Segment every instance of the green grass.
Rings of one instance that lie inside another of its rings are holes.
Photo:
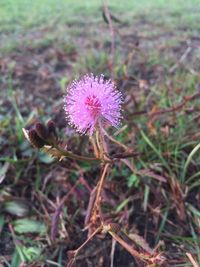
[[[2,36],[2,42],[0,46],[0,51],[4,53],[9,53],[17,49],[22,46],[29,47],[29,39],[31,38],[32,45],[36,46],[41,43],[41,45],[54,41],[69,34],[74,34],[78,29],[78,33],[85,31],[84,26],[89,25],[92,21],[98,28],[98,25],[102,20],[100,9],[103,1],[97,0],[90,1],[90,0],[81,1],[65,0],[56,1],[52,0],[37,1],[19,0],[10,0],[8,1],[2,0],[0,4],[0,33]],[[163,0],[156,0],[130,1],[126,0],[122,2],[121,1],[109,0],[109,5],[114,12],[123,20],[131,22],[141,16],[147,16],[149,21],[155,24],[167,27],[172,29],[179,23],[183,27],[189,27],[194,30],[199,28],[199,20],[198,11],[200,7],[200,4],[198,0],[189,1],[179,0],[171,0],[167,2]],[[68,24],[74,24],[73,33],[69,31],[66,26]],[[34,31],[38,31],[41,32],[41,37],[34,37]],[[27,36],[27,34],[31,34],[32,31],[33,36]],[[44,32],[48,30],[48,34]],[[80,18],[82,21],[80,25]]]
[[[94,1],[86,0],[82,1],[64,0],[57,1],[51,0],[42,0],[44,1],[37,0],[33,1],[25,0],[7,0],[9,1],[1,0],[1,9],[0,14],[1,20],[1,24],[6,23],[21,22],[21,24],[27,23],[27,25],[38,25],[38,23],[45,21],[53,21],[57,18],[60,17],[66,21],[70,18],[79,16],[80,15],[92,15],[94,12],[97,13],[98,9],[102,4],[102,1],[98,0],[92,0]],[[187,15],[181,12],[188,10],[187,17],[191,19],[192,15],[197,16],[197,13],[192,14],[192,12],[198,9],[200,5],[198,0],[187,1],[181,0],[170,0],[167,2],[163,0],[152,0],[130,1],[126,0],[122,2],[114,0],[110,0],[108,5],[122,13],[127,11],[133,14],[137,14],[139,13],[143,14],[147,13],[148,14],[153,11],[161,10],[163,12],[171,12],[173,16],[180,15],[186,16]]]

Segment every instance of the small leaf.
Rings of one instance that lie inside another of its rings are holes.
[[[19,200],[12,200],[14,201],[10,200],[12,201],[6,201],[3,206],[3,209],[4,211],[13,215],[15,215],[19,217],[23,217],[27,215],[28,214],[30,209],[28,205],[25,201]]]
[[[40,151],[38,156],[41,162],[46,164],[50,164],[51,163],[55,160],[53,156],[49,154],[51,153],[49,152],[44,153],[43,151]]]
[[[41,253],[41,249],[38,247],[27,247],[23,246],[22,249],[22,251],[25,257],[28,262],[31,262],[38,259]]]
[[[4,226],[5,220],[3,215],[0,215],[0,235],[1,233],[1,232]]]
[[[46,232],[46,228],[44,224],[41,222],[29,219],[20,219],[13,222],[13,224],[14,230],[19,233],[37,233],[44,234]]]
[[[124,200],[117,206],[116,211],[119,212],[125,207],[130,200],[129,198],[128,198]]]
[[[63,92],[64,90],[64,93],[66,89],[66,85],[68,81],[68,78],[67,77],[63,77],[60,81],[60,86]]]
[[[10,164],[7,162],[1,167],[0,172],[0,183],[2,183],[6,176],[6,174],[9,168]]]
[[[128,182],[128,186],[129,188],[133,186],[137,187],[139,183],[139,179],[137,175],[133,174],[130,176],[129,175]]]
[[[13,256],[12,257],[12,261],[10,266],[13,267],[19,267],[21,262],[22,262],[22,261],[19,254],[17,249],[16,249]]]

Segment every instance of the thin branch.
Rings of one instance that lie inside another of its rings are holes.
[[[68,256],[72,258],[70,259],[68,265],[67,263],[67,267],[68,267],[72,266],[75,261],[76,258],[81,249],[93,238],[96,234],[102,231],[102,226],[101,226],[97,228],[87,239],[80,247],[75,250],[71,251],[68,251]]]
[[[112,78],[114,78],[114,69],[113,71],[114,66],[115,50],[115,35],[112,21],[110,13],[108,7],[104,1],[103,4],[104,11],[108,21],[110,31],[112,40],[111,49],[111,70]]]
[[[80,161],[96,162],[100,162],[100,159],[99,159],[92,157],[78,155],[63,149],[56,144],[53,144],[53,147],[57,149],[62,155],[68,158],[69,158]]]
[[[104,167],[103,172],[100,178],[99,182],[97,186],[97,192],[95,201],[94,206],[95,208],[99,206],[101,193],[103,188],[106,176],[106,175],[108,168],[111,165],[108,163],[106,163]]]
[[[169,72],[170,74],[174,72],[183,62],[192,50],[192,47],[189,46],[189,48],[188,46],[184,53],[180,58],[177,63],[170,68]]]
[[[66,196],[62,199],[59,205],[56,209],[55,214],[54,212],[51,224],[51,237],[52,241],[54,241],[56,237],[57,231],[57,226],[59,222],[59,217],[62,210],[64,204],[68,199],[70,195],[71,195],[73,191],[76,187],[80,181],[80,179],[78,179],[71,189],[69,191]]]
[[[93,147],[95,156],[97,158],[99,158],[99,151],[96,143],[93,137],[91,135],[90,140],[90,141]]]
[[[102,131],[105,136],[111,141],[121,147],[125,150],[126,150],[130,149],[125,145],[122,143],[118,141],[107,133],[105,130],[105,128],[104,130],[102,126]]]
[[[150,112],[146,110],[144,110],[138,111],[132,114],[128,115],[128,117],[143,115],[147,116],[151,118],[155,116],[157,116],[168,113],[175,112],[181,109],[190,101],[195,100],[195,99],[200,97],[200,93],[196,93],[190,96],[185,96],[182,101],[178,104],[171,107],[167,109],[161,109],[156,111]]]
[[[111,255],[110,256],[111,260],[110,267],[114,267],[114,256],[116,244],[116,240],[113,238],[112,237],[112,242]]]
[[[189,259],[193,266],[194,267],[198,267],[199,266],[197,262],[196,262],[191,254],[192,253],[186,253],[186,255]]]
[[[134,257],[136,257],[142,260],[143,261],[145,261],[144,256],[145,255],[142,255],[139,253],[134,249],[120,237],[115,233],[112,231],[108,231],[111,236],[122,246]]]

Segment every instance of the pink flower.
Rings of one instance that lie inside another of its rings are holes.
[[[93,133],[97,124],[101,125],[107,122],[113,126],[118,128],[120,121],[121,115],[121,111],[122,97],[121,93],[117,91],[115,85],[109,80],[104,80],[104,76],[96,77],[92,74],[81,77],[83,78],[78,81],[75,81],[69,86],[67,95],[65,98],[65,103],[64,108],[68,119],[70,124],[75,127],[78,132],[82,134],[89,132],[90,136]]]

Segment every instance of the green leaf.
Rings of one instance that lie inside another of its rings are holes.
[[[22,247],[22,251],[25,257],[28,262],[31,262],[37,259],[38,259],[41,254],[41,249],[38,247],[28,247],[28,248],[24,246]]]
[[[65,92],[66,88],[66,85],[68,82],[69,81],[67,77],[63,77],[60,81],[60,86],[63,92]]]
[[[11,267],[19,267],[21,262],[22,262],[22,261],[19,254],[17,249],[16,249],[12,258]]]
[[[7,161],[2,167],[1,165],[0,172],[0,183],[2,183],[6,176],[6,174],[9,168],[10,165]]]
[[[39,156],[38,156],[41,162],[47,164],[49,164],[53,162],[54,161],[56,160],[51,156],[45,153],[40,151],[39,154]]]
[[[183,183],[185,181],[187,170],[189,165],[192,160],[193,157],[200,148],[200,144],[196,145],[190,153],[184,165],[181,179]]]
[[[130,200],[128,197],[127,199],[126,199],[119,204],[116,209],[117,212],[119,212],[127,205]]]
[[[5,220],[3,215],[0,215],[0,234],[4,226]]]
[[[3,207],[6,212],[16,216],[21,217],[26,216],[29,212],[29,207],[26,202],[25,202],[21,200],[12,200],[14,201],[9,201],[5,202]]]
[[[46,226],[41,222],[29,219],[20,219],[13,222],[13,224],[14,230],[19,233],[37,233],[44,234],[46,231]]]
[[[139,179],[137,175],[133,174],[132,175],[128,177],[128,186],[129,188],[133,186],[136,187],[137,187],[139,183]]]
[[[186,206],[195,216],[200,218],[200,211],[190,204],[188,203],[186,203]]]

